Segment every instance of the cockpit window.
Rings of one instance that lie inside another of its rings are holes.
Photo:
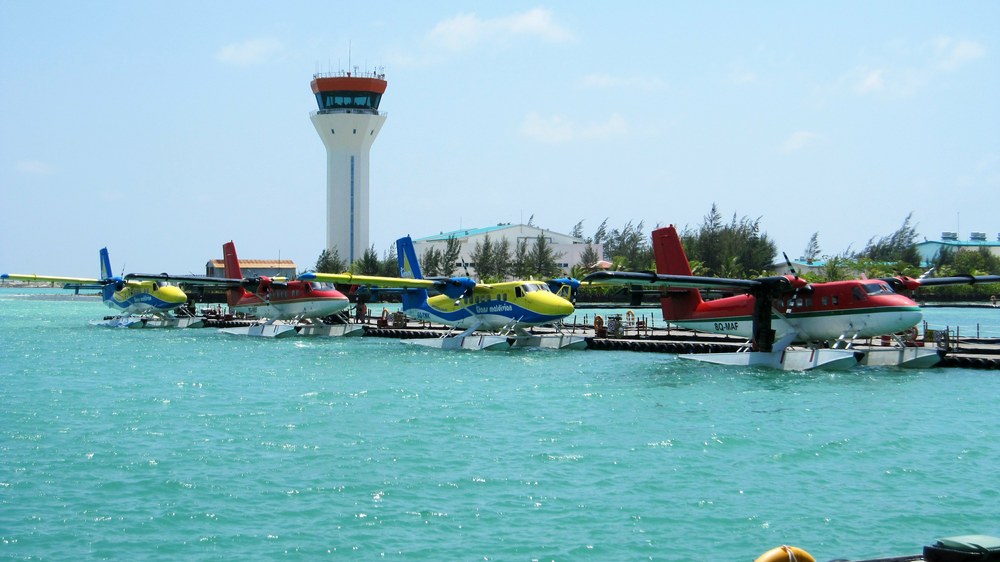
[[[864,284],[865,291],[869,295],[889,294],[893,293],[892,289],[886,283],[882,282],[872,282]]]
[[[524,283],[522,286],[525,292],[528,293],[538,291],[543,291],[550,292],[548,286],[544,284],[536,283]]]

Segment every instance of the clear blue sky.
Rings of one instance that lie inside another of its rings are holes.
[[[893,233],[911,210],[920,235],[936,240],[943,230],[1000,234],[1000,2],[645,2],[627,3],[531,2],[14,2],[0,2],[0,272],[97,276],[97,249],[108,245],[115,270],[198,274],[231,238],[244,258],[293,258],[301,268],[312,267],[325,241],[325,151],[308,117],[316,105],[308,84],[316,71],[382,66],[389,84],[380,108],[389,116],[371,152],[371,240],[382,254],[399,235],[424,236],[451,229],[521,221],[566,233],[581,219],[589,236],[605,218],[616,228],[630,221],[696,227],[715,202],[724,216],[756,217],[781,250],[799,256],[815,231],[824,254],[861,249],[872,236]]]

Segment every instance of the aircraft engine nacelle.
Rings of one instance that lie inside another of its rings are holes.
[[[272,287],[272,281],[269,277],[263,276],[245,279],[243,282],[244,287],[251,292],[256,293],[267,291]]]
[[[894,281],[889,283],[892,288],[897,291],[901,288],[912,291],[920,287],[921,282],[908,276],[902,275],[892,279]]]
[[[458,299],[462,298],[467,293],[472,291],[476,285],[476,283],[473,279],[466,277],[458,277],[454,278],[451,278],[444,282],[440,290],[444,294],[451,298]]]

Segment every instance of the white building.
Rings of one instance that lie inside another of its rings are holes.
[[[442,233],[413,240],[418,259],[430,248],[434,248],[443,253],[447,247],[448,239],[454,237],[462,244],[458,262],[452,264],[456,274],[476,277],[475,267],[470,257],[474,251],[477,243],[482,244],[488,234],[491,243],[498,243],[503,239],[507,239],[512,255],[520,241],[526,241],[530,251],[539,235],[544,236],[556,258],[556,263],[567,276],[573,267],[580,264],[581,258],[588,245],[584,239],[528,225],[499,224],[495,226],[465,229]],[[598,256],[603,255],[603,244],[590,244]]]
[[[953,252],[962,251],[977,251],[981,248],[985,248],[995,255],[1000,256],[1000,234],[997,235],[997,241],[989,241],[985,232],[971,232],[969,241],[958,240],[958,234],[954,232],[943,232],[940,241],[931,241],[925,240],[916,244],[917,249],[925,265],[932,264],[942,250],[946,249]]]

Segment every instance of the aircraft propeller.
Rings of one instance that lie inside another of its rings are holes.
[[[468,296],[473,291],[477,284],[474,280],[468,277],[454,277],[450,278],[436,279],[435,282],[438,290],[442,293],[452,298],[456,298],[456,305],[464,298]]]

